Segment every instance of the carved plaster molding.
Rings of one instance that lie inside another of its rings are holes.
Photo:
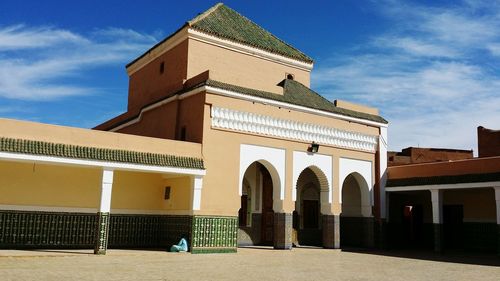
[[[265,115],[258,114],[217,107],[212,107],[212,127],[269,136],[306,142],[315,142],[321,144],[363,151],[374,152],[377,150],[378,142],[378,136],[371,135],[348,131],[320,125],[277,118]]]

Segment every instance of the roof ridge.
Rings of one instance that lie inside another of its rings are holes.
[[[221,1],[210,8],[199,14],[192,19],[187,21],[186,23],[191,27],[194,24],[202,20],[220,7],[224,5]]]

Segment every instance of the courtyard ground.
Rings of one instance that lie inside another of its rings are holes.
[[[236,254],[207,254],[169,253],[161,251],[125,250],[109,250],[106,256],[94,256],[89,250],[33,251],[20,251],[0,250],[0,280],[113,280],[261,280],[414,280],[500,280],[500,258],[493,256],[482,256],[466,257],[458,255],[444,256],[425,253],[407,254],[400,252],[361,252],[319,249],[296,248],[290,251],[273,250],[269,248],[240,248]]]

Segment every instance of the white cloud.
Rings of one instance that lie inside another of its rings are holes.
[[[66,30],[55,29],[50,27],[37,27],[29,28],[24,25],[19,24],[0,28],[0,51],[12,50],[27,49],[39,48],[61,44],[69,44],[88,43],[88,40],[78,35]]]
[[[476,149],[476,127],[480,125],[498,129],[500,121],[500,71],[495,65],[500,65],[500,4],[486,10],[484,5],[465,3],[448,7],[425,7],[407,2],[391,1],[383,1],[386,5],[381,8],[381,13],[393,22],[394,28],[367,41],[366,48],[356,50],[352,56],[340,59],[334,56],[328,65],[320,65],[313,73],[313,85],[323,93],[330,93],[332,98],[346,99],[379,107],[382,113],[390,122],[390,149],[397,150],[409,146],[462,148],[467,149]]]
[[[88,35],[79,34],[62,29],[43,27],[30,27],[23,25],[17,25],[0,28],[0,97],[23,100],[49,100],[69,96],[91,94],[97,92],[94,88],[66,82],[62,79],[72,76],[82,75],[88,68],[104,66],[117,63],[125,63],[132,57],[136,56],[157,41],[153,36],[139,33],[129,29],[109,28],[95,31]]]

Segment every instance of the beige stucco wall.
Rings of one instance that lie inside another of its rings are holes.
[[[96,168],[84,168],[80,167],[18,162],[0,161],[0,205],[15,205],[22,209],[22,206],[60,207],[68,209],[59,209],[65,211],[81,211],[77,208],[90,208],[86,212],[96,212],[100,202],[102,169]],[[111,209],[119,213],[125,210],[129,213],[137,212],[162,213],[189,214],[191,205],[191,181],[189,176],[170,178],[164,178],[161,174],[123,171],[115,171],[112,192]],[[171,186],[171,196],[169,200],[164,200],[164,186]]]
[[[463,205],[464,222],[487,222],[494,223],[496,220],[496,209],[494,192],[494,188],[477,188],[475,189],[461,189],[447,190],[443,192],[443,205]],[[423,191],[406,192],[402,193],[398,192],[394,193],[390,192],[391,216],[390,220],[394,222],[401,222],[402,214],[402,210],[398,207],[406,205],[420,205],[423,207],[424,223],[432,223],[432,211],[431,194],[429,190],[421,190]]]
[[[496,222],[496,207],[494,189],[492,188],[481,188],[477,189],[447,190],[443,193],[443,205],[463,205],[464,217],[464,222]]]
[[[182,210],[189,214],[190,202],[190,181],[189,177],[183,177],[168,179],[164,179],[161,174],[156,174],[139,172],[115,171],[114,177],[111,208],[113,209],[140,210],[156,211],[165,210],[173,210],[177,211]],[[171,196],[169,200],[164,200],[164,191],[166,186],[171,186]]]
[[[203,153],[208,174],[204,178],[204,185],[202,193],[202,209],[196,213],[205,214],[237,215],[237,211],[240,207],[240,198],[238,192],[239,182],[240,144],[248,144],[285,149],[286,153],[285,199],[283,203],[283,211],[291,213],[295,208],[295,204],[292,200],[293,174],[292,168],[293,158],[293,151],[306,151],[309,143],[281,139],[238,132],[221,130],[211,128],[210,107],[215,106],[263,114],[275,117],[330,126],[341,129],[360,132],[374,135],[378,135],[378,128],[314,115],[266,105],[209,94],[207,94],[205,110],[203,148]],[[374,169],[375,154],[322,145],[319,153],[332,156],[333,168],[333,197],[332,212],[338,215],[341,211],[341,207],[338,203],[339,193],[339,185],[338,181],[339,175],[339,158],[343,157],[364,160],[372,162],[372,182],[375,182],[374,177],[375,173]]]
[[[295,80],[309,87],[310,85],[310,72],[278,63],[273,61],[241,53],[192,39],[189,39],[188,62],[187,77],[188,79],[210,69],[211,79],[244,87],[271,92],[279,94],[283,94],[283,88],[276,85],[284,79],[287,73],[294,75]]]
[[[0,204],[55,207],[92,208],[97,208],[99,204],[100,192],[100,185],[102,173],[100,169],[70,167],[28,163],[0,161]]]

